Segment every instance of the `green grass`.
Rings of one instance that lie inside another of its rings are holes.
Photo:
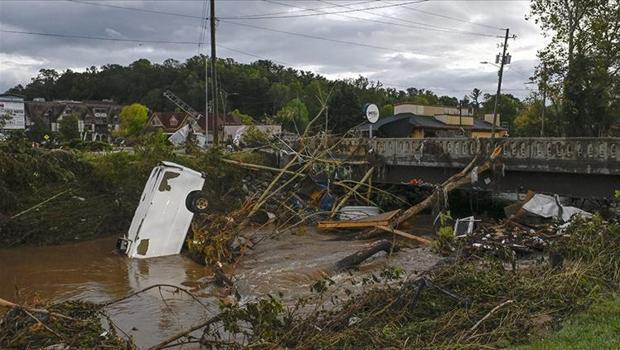
[[[553,333],[544,339],[539,340],[528,345],[517,348],[519,350],[538,350],[561,349],[620,349],[620,298],[616,297],[615,298],[602,301],[595,304],[587,311],[570,318],[562,324],[562,328],[557,333]]]

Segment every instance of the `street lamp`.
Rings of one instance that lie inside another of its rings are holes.
[[[498,68],[502,68],[498,65],[487,61],[482,61],[479,63],[483,64],[487,64],[492,65]]]

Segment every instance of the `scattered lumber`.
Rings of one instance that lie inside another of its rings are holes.
[[[387,232],[392,233],[405,238],[413,240],[426,245],[431,244],[431,241],[427,239],[414,235],[408,233],[391,227],[386,225],[377,225],[376,228]]]
[[[395,217],[400,213],[400,209],[392,211],[373,216],[367,217],[362,219],[354,220],[328,221],[322,221],[318,222],[318,228],[340,228],[344,229],[349,228],[372,228],[378,226],[384,225],[389,225],[391,221]]]

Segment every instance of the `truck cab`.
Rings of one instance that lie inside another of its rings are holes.
[[[194,214],[206,212],[209,203],[202,191],[205,181],[205,175],[196,171],[178,164],[164,161],[157,165],[151,172],[143,191],[127,234],[117,241],[117,250],[131,258],[147,258],[178,254],[181,250],[193,218]]]

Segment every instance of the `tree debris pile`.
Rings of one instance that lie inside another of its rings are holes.
[[[100,306],[95,304],[75,301],[70,301],[54,305],[45,310],[36,311],[29,308],[16,307],[7,312],[0,322],[0,349],[40,349],[49,348],[66,350],[89,349],[137,349],[131,340],[118,335],[111,324],[103,325],[107,317],[100,310]]]
[[[226,306],[219,318],[227,321],[222,324],[227,332],[237,333],[238,339],[246,339],[244,345],[259,348],[285,347],[290,348],[452,348],[456,347],[479,348],[502,348],[526,342],[540,335],[541,330],[549,329],[568,315],[584,308],[597,297],[618,292],[620,284],[620,225],[606,222],[598,216],[589,221],[577,219],[555,243],[554,251],[565,258],[563,266],[554,266],[546,260],[514,270],[506,266],[505,261],[494,255],[475,255],[452,258],[421,277],[413,280],[401,280],[397,283],[383,283],[397,276],[387,273],[375,279],[381,283],[368,285],[361,294],[344,293],[350,296],[341,301],[333,289],[336,282],[328,278],[312,287],[319,293],[314,300],[300,300],[295,308],[283,309],[273,297],[243,306]],[[207,327],[202,343],[222,348],[234,348],[240,344],[218,331],[218,327]],[[313,312],[301,313],[302,306],[317,302]]]

